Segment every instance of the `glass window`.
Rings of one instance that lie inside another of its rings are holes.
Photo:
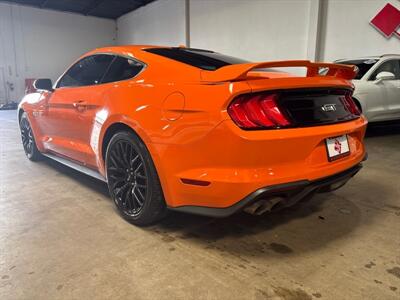
[[[124,80],[135,77],[144,67],[142,63],[129,59],[122,57],[117,56],[112,63],[107,72],[102,80],[102,83],[106,83],[111,82]]]
[[[91,85],[98,84],[103,76],[107,70],[114,57],[113,55],[108,55],[98,54],[100,55],[95,55],[84,58],[71,67],[64,75],[58,83],[57,87],[71,87]]]
[[[394,74],[395,75],[395,79],[400,79],[400,60],[388,60],[390,61],[383,62],[374,72],[371,76],[369,80],[375,80],[378,73],[379,74],[381,72],[389,72]]]
[[[235,64],[248,63],[248,61],[230,56],[225,55],[211,51],[198,49],[188,48],[153,48],[147,49],[145,51],[172,59],[204,70],[210,70],[212,71],[225,66]]]
[[[360,60],[353,60],[339,61],[335,63],[341,64],[352,65],[356,65],[358,68],[358,72],[355,78],[354,79],[358,80],[362,78],[376,63],[379,60],[375,59],[364,59]]]

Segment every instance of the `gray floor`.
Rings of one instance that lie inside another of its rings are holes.
[[[363,170],[345,188],[330,194],[319,195],[311,201],[273,215],[258,217],[241,214],[225,219],[213,219],[175,213],[158,225],[143,229],[129,224],[117,216],[104,184],[49,161],[33,163],[25,158],[20,142],[14,111],[0,113],[0,299],[317,299],[400,299],[400,125],[370,130],[366,141],[370,156]]]

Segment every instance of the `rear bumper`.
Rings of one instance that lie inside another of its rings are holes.
[[[287,183],[269,186],[258,189],[233,205],[225,208],[221,208],[198,206],[183,206],[171,208],[170,209],[181,212],[189,213],[213,217],[226,217],[231,215],[260,200],[267,199],[274,196],[279,196],[286,199],[279,203],[279,206],[287,207],[292,206],[312,193],[317,192],[328,192],[342,186],[357,173],[362,168],[362,164],[360,163],[339,173],[313,181],[303,180]],[[367,159],[367,153],[363,160],[363,161]]]

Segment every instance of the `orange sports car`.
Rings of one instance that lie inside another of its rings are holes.
[[[352,99],[353,86],[350,81],[358,71],[354,66],[298,61],[282,61],[254,63],[211,51],[181,47],[137,46],[114,46],[94,50],[80,57],[53,85],[50,79],[39,79],[35,81],[36,92],[25,96],[19,107],[19,121],[23,146],[28,158],[34,161],[45,156],[107,182],[111,196],[122,216],[137,225],[145,225],[159,220],[169,209],[216,217],[224,217],[243,210],[257,215],[291,205],[318,192],[327,192],[340,187],[359,171],[366,154],[363,142],[367,122]],[[283,67],[306,68],[306,76],[299,76],[279,71]]]

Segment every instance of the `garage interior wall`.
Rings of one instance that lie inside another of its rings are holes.
[[[25,78],[50,78],[54,81],[79,56],[89,50],[101,46],[115,44],[116,36],[116,26],[115,21],[69,13],[60,12],[4,3],[0,3],[0,103],[7,101],[19,101],[24,94]]]
[[[388,2],[400,9],[400,1],[396,0],[231,0],[158,0],[121,17],[117,21],[118,31],[117,38],[118,44],[155,44],[176,46],[182,44],[209,49],[244,58],[257,61],[287,59],[304,59],[332,61],[341,58],[396,53],[400,51],[399,39],[395,37],[387,39],[368,23]]]
[[[257,1],[204,0],[202,1],[190,1],[190,47],[210,49],[251,60],[282,59],[305,58],[307,53],[308,15],[311,1],[307,0]]]
[[[368,23],[387,2],[400,9],[400,1],[396,0],[220,0],[158,0],[121,17],[116,21],[81,15],[51,11],[16,5],[0,3],[0,103],[10,100],[20,100],[24,92],[25,78],[49,77],[54,80],[78,57],[87,50],[101,46],[116,44],[155,44],[176,46],[184,44],[200,48],[206,48],[255,61],[290,59],[306,59],[331,61],[337,59],[400,52],[399,39],[395,37],[387,39]]]
[[[185,44],[185,0],[163,0],[153,2],[121,17],[117,20],[118,30],[118,44],[143,44],[176,45]]]
[[[321,58],[328,61],[339,59],[372,55],[391,54],[400,54],[400,38],[393,36],[387,39],[372,26],[368,23],[388,2],[400,10],[400,0],[329,0],[322,14],[326,24],[322,24],[321,47]]]

